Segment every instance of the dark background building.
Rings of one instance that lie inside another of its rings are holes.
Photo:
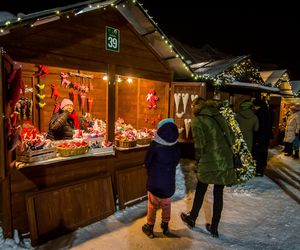
[[[296,80],[300,79],[300,49],[299,42],[296,36],[298,30],[297,25],[299,22],[296,12],[297,8],[287,1],[275,3],[260,2],[252,1],[240,1],[236,3],[231,2],[203,1],[178,1],[166,0],[162,1],[148,0],[140,0],[143,4],[143,8],[147,9],[149,14],[163,31],[169,36],[174,38],[187,45],[200,48],[208,44],[213,48],[223,52],[234,56],[251,54],[252,58],[262,70],[275,69],[287,69],[292,79]],[[7,1],[1,4],[0,11],[8,11],[16,15],[19,13],[28,13],[56,7],[63,6],[81,1],[77,0],[45,1],[36,2],[36,1],[29,0],[27,1]]]

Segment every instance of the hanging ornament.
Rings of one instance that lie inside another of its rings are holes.
[[[38,74],[37,72],[38,76],[43,77],[49,74],[49,71],[47,66],[43,65],[39,64],[41,65],[38,65]]]
[[[87,98],[87,109],[88,113],[91,113],[92,110],[93,98]]]
[[[156,95],[156,91],[154,89],[150,89],[146,99],[148,103],[148,108],[151,109],[151,108],[155,109],[157,108],[157,104],[156,103],[159,99],[160,98]]]
[[[68,88],[70,86],[71,82],[71,81],[67,79],[69,76],[69,74],[67,73],[61,72],[60,76],[61,78],[61,86]]]
[[[38,94],[40,93],[36,94],[36,96],[37,96],[39,100],[43,100],[45,98],[45,94]]]
[[[54,96],[55,97],[56,102],[61,95],[58,90],[58,86],[57,86],[53,84],[51,84],[52,93],[51,94],[51,100]]]
[[[8,88],[8,93],[10,105],[11,108],[13,109],[20,98],[21,93],[22,94],[25,94],[25,86],[22,75],[22,68],[20,67],[21,68],[14,69],[11,73],[8,79],[9,89]]]
[[[39,108],[43,109],[42,108],[47,104],[45,103],[43,103],[39,102],[38,104]]]
[[[39,90],[40,91],[44,89],[45,85],[46,84],[36,84],[36,85]]]
[[[152,124],[154,127],[155,123],[156,123],[154,117],[151,122],[151,126]]]
[[[72,100],[73,104],[74,108],[77,102],[78,97],[78,93],[74,91],[73,91],[69,93],[70,99]]]
[[[84,106],[86,98],[86,94],[84,93],[80,93],[80,97],[81,103],[80,104],[82,109],[84,109]]]
[[[60,105],[61,103],[57,101],[55,104],[55,106],[53,112],[53,113],[57,113],[59,111],[60,107]]]
[[[162,120],[162,115],[160,113],[157,117],[158,122]]]

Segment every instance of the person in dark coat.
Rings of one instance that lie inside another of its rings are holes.
[[[156,211],[160,206],[162,209],[162,218],[161,227],[165,235],[170,234],[168,226],[170,220],[171,208],[171,198],[175,192],[175,182],[176,166],[178,165],[180,158],[180,149],[179,144],[177,141],[179,135],[177,126],[175,124],[173,118],[168,118],[161,121],[158,125],[158,129],[156,134],[148,149],[145,159],[145,165],[147,169],[147,182],[148,200],[147,223],[143,225],[142,230],[149,237],[154,238],[153,229],[156,219]]]
[[[60,107],[59,111],[53,114],[49,123],[49,127],[48,131],[47,136],[48,139],[55,140],[72,139],[73,137],[73,129],[78,129],[80,128],[79,124],[79,120],[74,110],[72,101],[68,99],[63,99],[60,105]]]
[[[238,123],[242,133],[245,141],[250,152],[252,152],[253,146],[253,133],[259,130],[259,121],[257,117],[252,110],[252,104],[251,100],[245,100],[240,104],[239,111],[236,116],[236,119]]]
[[[267,161],[268,153],[269,142],[272,137],[272,128],[274,119],[274,115],[267,105],[266,101],[262,100],[254,99],[253,103],[255,111],[255,115],[258,117],[259,123],[259,127],[258,131],[254,133],[254,140],[253,155],[256,162],[256,176],[263,177],[265,169],[267,165]]]
[[[223,192],[224,186],[230,186],[236,183],[236,176],[233,164],[233,152],[231,147],[234,139],[233,133],[226,120],[220,113],[218,108],[219,106],[218,102],[211,100],[205,102],[198,98],[193,101],[192,108],[194,104],[194,117],[191,125],[195,148],[195,157],[197,161],[197,171],[196,175],[198,180],[192,208],[189,213],[181,213],[181,218],[188,226],[193,227],[200,211],[207,188],[209,184],[214,184],[213,195],[214,195],[213,210],[213,215],[211,223],[206,224],[206,229],[210,232],[213,237],[218,237],[218,225],[220,220],[223,207]]]

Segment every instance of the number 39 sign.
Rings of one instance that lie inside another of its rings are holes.
[[[120,31],[117,29],[107,26],[106,27],[106,34],[105,32],[106,40],[106,50],[112,51],[115,52],[119,52],[120,50]]]

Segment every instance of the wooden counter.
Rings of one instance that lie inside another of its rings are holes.
[[[33,245],[39,244],[53,238],[100,220],[114,213],[117,205],[122,209],[129,205],[133,204],[146,198],[146,170],[144,166],[144,160],[147,147],[138,147],[126,150],[116,150],[114,155],[76,157],[48,163],[35,164],[18,169],[11,169],[10,175],[11,187],[11,194],[12,220],[13,228],[18,230],[24,233],[30,231]]]

